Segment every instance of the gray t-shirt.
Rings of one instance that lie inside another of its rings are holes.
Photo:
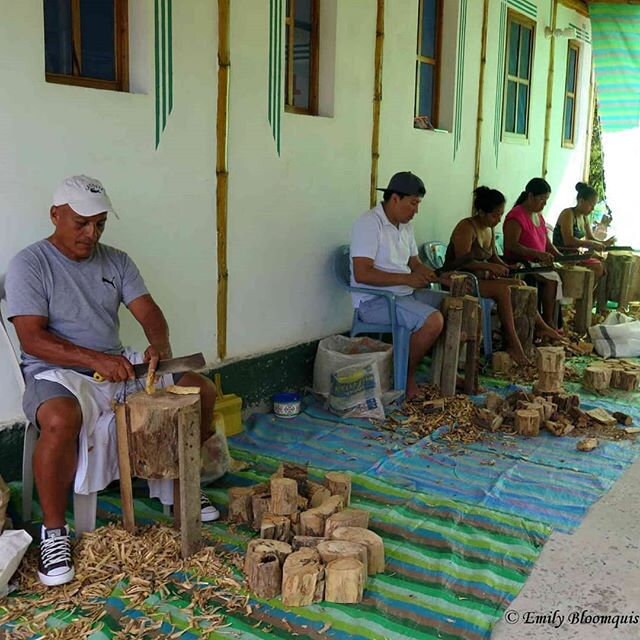
[[[19,252],[10,262],[5,283],[6,289],[8,317],[27,315],[43,316],[48,318],[48,331],[79,346],[102,352],[121,353],[122,347],[119,336],[119,325],[118,310],[121,303],[126,304],[149,292],[136,266],[126,253],[112,247],[98,243],[91,257],[81,261],[70,260],[46,239],[31,245]],[[34,373],[52,366],[37,358],[22,352],[22,363],[25,373]]]

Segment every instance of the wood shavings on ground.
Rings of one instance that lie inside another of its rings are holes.
[[[51,588],[40,584],[37,575],[37,549],[30,550],[18,569],[17,582],[20,597],[10,597],[0,602],[0,624],[18,623],[11,633],[12,640],[21,640],[46,631],[46,637],[58,640],[77,640],[88,636],[90,630],[100,626],[100,618],[106,614],[105,600],[120,582],[124,592],[120,597],[132,608],[140,607],[153,592],[167,596],[170,591],[187,591],[191,604],[184,612],[189,618],[189,627],[206,626],[208,632],[224,624],[225,618],[218,605],[221,600],[227,610],[245,609],[248,597],[242,590],[242,583],[234,578],[232,563],[236,560],[235,555],[222,552],[214,546],[205,546],[197,553],[184,561],[181,556],[180,532],[166,526],[156,525],[139,529],[138,535],[131,535],[120,526],[111,524],[81,536],[73,551],[76,576],[73,581],[63,586]],[[135,619],[122,618],[124,626],[113,638],[151,637],[149,633],[159,628],[162,622],[143,616]],[[55,629],[46,626],[47,619],[54,611],[58,617],[65,612],[73,613],[75,620],[67,626]],[[185,583],[184,574],[190,577]]]

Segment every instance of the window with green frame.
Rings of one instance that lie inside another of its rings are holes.
[[[529,126],[529,114],[531,79],[534,41],[534,24],[518,14],[510,12],[508,18],[508,33],[506,59],[505,95],[503,113],[503,133],[527,137]]]
[[[440,86],[440,58],[442,19],[442,0],[418,0],[418,27],[416,65],[415,96],[414,127],[421,128],[437,127],[438,123],[439,92]]]
[[[565,90],[564,100],[563,129],[562,142],[563,146],[573,146],[575,142],[576,116],[577,91],[578,81],[579,56],[580,52],[579,45],[575,42],[570,41],[568,45]]]

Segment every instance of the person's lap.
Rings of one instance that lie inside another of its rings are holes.
[[[440,304],[447,293],[428,289],[415,290],[412,295],[396,297],[396,322],[413,333],[422,327],[430,315],[439,310]],[[364,322],[375,324],[386,324],[390,322],[389,311],[386,299],[381,296],[362,302],[358,310],[358,316]]]

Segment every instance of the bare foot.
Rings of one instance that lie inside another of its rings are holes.
[[[516,364],[526,366],[531,364],[531,361],[526,355],[522,348],[512,348],[507,350],[512,359]]]
[[[419,388],[415,381],[416,380],[408,379],[407,382],[405,394],[405,400],[409,401],[413,399],[417,396],[419,392]]]
[[[550,326],[546,325],[545,327],[539,327],[537,330],[536,335],[542,338],[546,338],[553,342],[558,343],[566,343],[569,341]]]

